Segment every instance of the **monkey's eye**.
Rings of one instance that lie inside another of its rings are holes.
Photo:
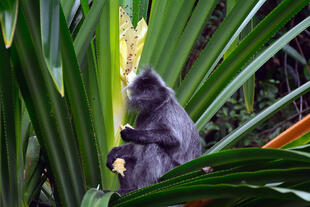
[[[152,90],[153,87],[150,85],[148,85],[144,88],[147,90]]]

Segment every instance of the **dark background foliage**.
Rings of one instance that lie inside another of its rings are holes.
[[[237,91],[204,128],[200,132],[205,150],[209,148],[219,140],[246,121],[250,119],[263,109],[275,102],[278,98],[282,97],[305,82],[310,80],[310,31],[306,30],[296,37],[295,40],[290,42],[290,46],[296,50],[307,62],[306,66],[302,64],[282,50],[275,56],[268,61],[261,69],[256,72],[255,77],[256,81],[254,110],[251,114],[247,112],[244,101],[242,88]],[[310,97],[305,95],[294,102],[260,125],[250,133],[244,141],[239,143],[237,147],[246,147],[261,146],[309,113],[310,109]],[[223,0],[217,6],[212,15],[211,20],[205,26],[199,37],[183,70],[182,76],[185,77],[187,73],[211,37],[225,17],[226,7]],[[310,15],[310,5],[308,5],[285,25],[275,36],[276,37],[284,33],[293,27],[296,23]],[[256,24],[278,5],[280,1],[267,1],[259,10],[255,17]]]

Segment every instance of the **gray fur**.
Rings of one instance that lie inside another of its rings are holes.
[[[147,69],[136,77],[133,83],[129,86],[132,96],[128,104],[139,111],[135,129],[127,128],[121,131],[121,135],[122,139],[130,143],[112,149],[108,156],[107,166],[112,170],[112,164],[116,158],[122,158],[126,160],[125,168],[128,170],[124,172],[125,176],[124,178],[119,175],[120,186],[119,193],[122,194],[147,186],[156,182],[166,172],[177,166],[200,156],[201,154],[201,147],[199,135],[193,122],[185,111],[176,100],[172,89],[168,88],[159,76],[152,69]]]

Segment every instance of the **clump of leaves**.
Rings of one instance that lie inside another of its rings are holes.
[[[218,112],[211,121],[206,124],[204,128],[200,132],[204,148],[207,149],[213,145],[223,137],[244,123],[257,115],[260,111],[274,103],[279,97],[279,91],[278,86],[281,81],[273,79],[268,79],[263,81],[258,81],[254,112],[248,113],[245,106],[244,97],[241,90],[237,91]],[[271,119],[261,124],[248,135],[247,138],[242,141],[238,144],[238,147],[247,146],[245,147],[254,146],[261,146],[265,143],[279,134],[285,129],[289,127],[293,122],[289,120],[284,122],[281,124],[277,124],[277,116],[275,119]],[[282,112],[282,116],[289,117],[297,112],[291,107]]]

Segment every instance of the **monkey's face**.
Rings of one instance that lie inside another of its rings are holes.
[[[141,75],[137,76],[133,82],[128,88],[130,92],[129,104],[130,106],[139,110],[145,111],[152,110],[157,107],[168,98],[168,92],[165,86],[158,75],[154,72],[149,69],[142,72]]]

